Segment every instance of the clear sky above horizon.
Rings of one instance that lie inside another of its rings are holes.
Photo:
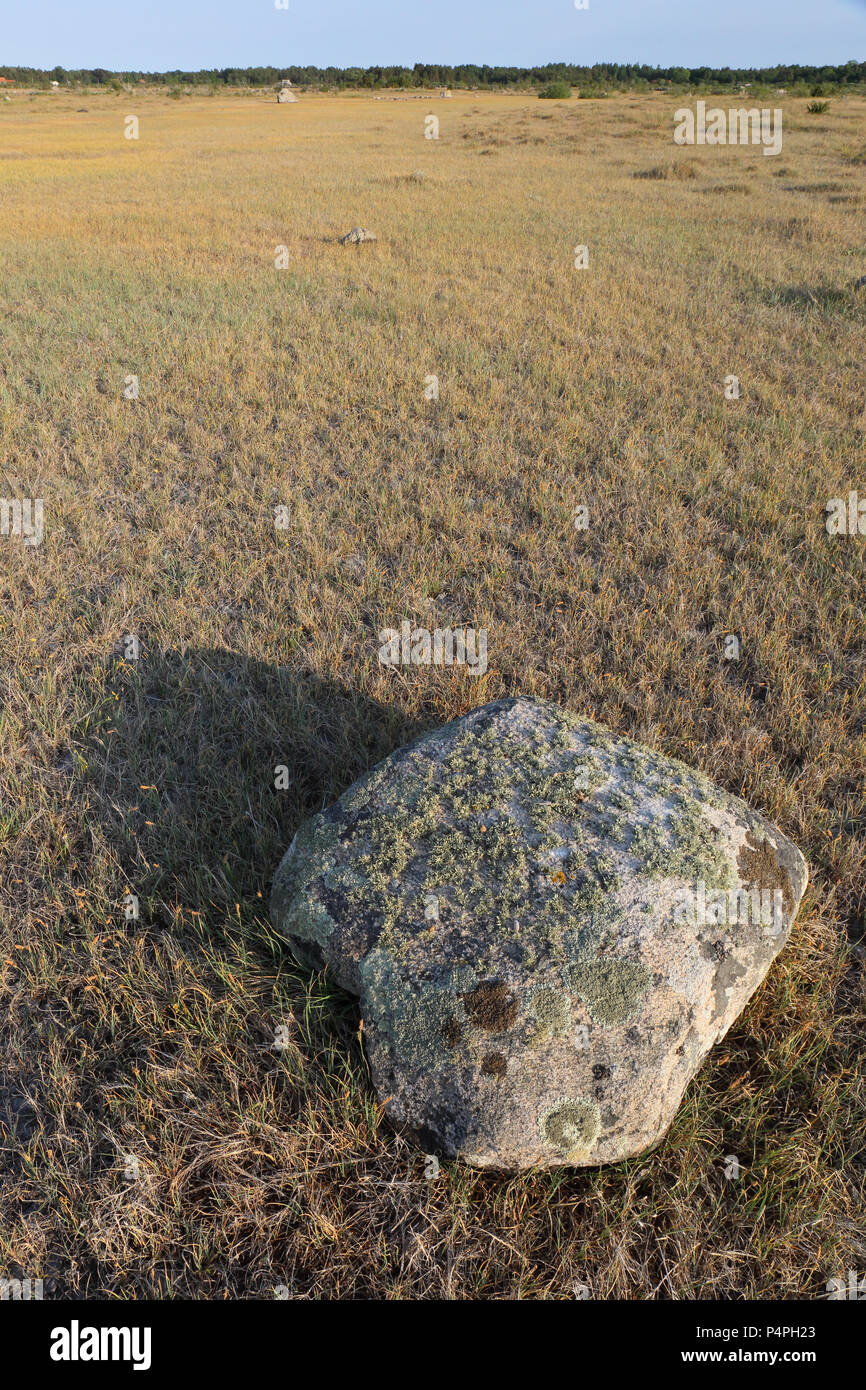
[[[574,0],[288,0],[288,9],[277,9],[273,0],[135,0],[0,0],[0,64],[40,67],[164,70],[303,64],[349,66],[474,62],[526,66],[553,61],[587,64],[604,61],[639,62],[662,65],[752,67],[784,62],[812,64],[837,63],[866,58],[866,0],[709,0],[589,0],[589,10],[576,10]]]

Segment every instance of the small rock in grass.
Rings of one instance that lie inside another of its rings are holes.
[[[377,235],[361,227],[356,227],[340,238],[341,244],[358,244],[366,242],[374,242],[378,240]]]

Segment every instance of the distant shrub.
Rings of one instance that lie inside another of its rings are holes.
[[[570,85],[562,81],[554,81],[541,88],[538,94],[540,99],[566,99],[570,98],[572,94]]]
[[[813,101],[808,104],[807,108],[807,112],[811,114],[823,114],[829,110],[830,106],[830,101],[822,100],[824,101]]]

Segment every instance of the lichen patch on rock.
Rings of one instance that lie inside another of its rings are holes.
[[[591,1150],[598,1137],[601,1127],[601,1117],[599,1107],[594,1101],[561,1099],[542,1114],[540,1126],[544,1143],[558,1156],[577,1161]]]

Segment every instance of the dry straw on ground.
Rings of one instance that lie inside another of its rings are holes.
[[[0,369],[1,495],[45,498],[46,538],[38,549],[0,538],[2,659],[0,1273],[43,1277],[55,1295],[308,1296],[411,1298],[592,1297],[815,1297],[848,1268],[863,1270],[864,539],[826,535],[825,500],[865,486],[863,335],[864,100],[836,101],[820,120],[785,100],[785,146],[778,160],[750,148],[676,149],[670,99],[654,96],[562,103],[460,94],[437,106],[441,139],[424,141],[424,104],[307,96],[290,116],[264,98],[136,94],[17,94],[0,112],[0,229],[4,244],[4,350]],[[369,1088],[357,1015],[325,978],[305,979],[270,933],[264,906],[272,872],[297,823],[413,732],[515,690],[549,697],[695,765],[774,819],[805,851],[814,877],[788,950],[689,1091],[670,1134],[653,1155],[609,1169],[504,1180],[451,1166],[428,1178],[423,1157],[385,1127]],[[377,630],[400,622],[488,629],[489,672],[378,666]],[[360,221],[381,239],[349,255],[337,238]],[[142,640],[137,663],[118,655],[126,632]],[[574,245],[590,247],[590,270],[574,271]],[[140,140],[123,139],[123,117],[140,116]],[[124,920],[126,892],[140,897],[140,920]],[[741,637],[739,661],[723,657],[728,633]],[[289,791],[273,789],[278,763],[291,770]],[[733,372],[743,395],[728,402],[722,383]],[[589,529],[574,529],[575,506],[589,507]],[[139,376],[139,399],[123,397],[127,375]],[[273,527],[276,505],[288,506],[288,530]]]

